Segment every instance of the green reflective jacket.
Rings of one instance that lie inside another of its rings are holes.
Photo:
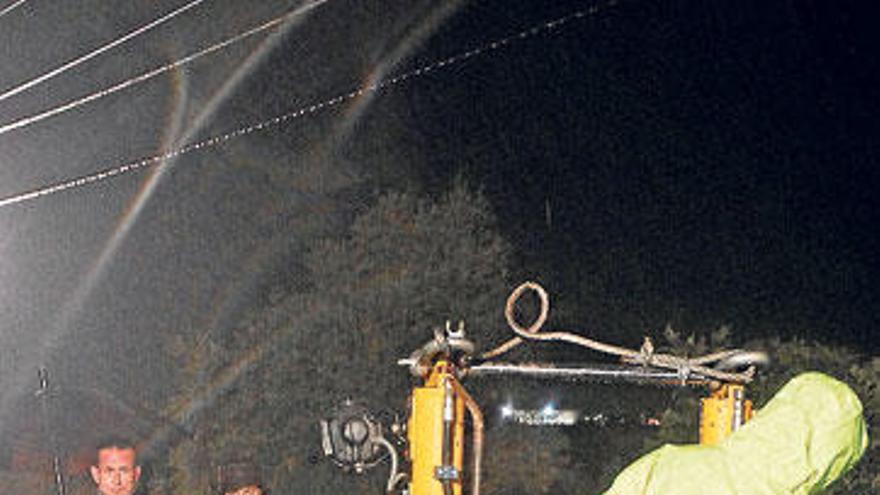
[[[860,401],[849,386],[824,374],[812,372],[797,376],[789,382],[741,429],[717,446],[694,445],[680,446],[666,445],[639,459],[620,473],[606,495],[802,495],[819,493],[854,465],[866,449],[868,439]]]

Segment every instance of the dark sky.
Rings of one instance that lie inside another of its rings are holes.
[[[877,151],[877,61],[867,20],[872,10],[856,3],[736,2],[623,2],[618,6],[469,65],[441,97],[420,115],[435,117],[432,129],[440,128],[434,170],[443,170],[442,162],[464,161],[491,195],[529,265],[545,268],[561,293],[599,298],[575,303],[594,308],[610,305],[637,313],[635,335],[670,321],[685,325],[686,332],[725,322],[745,336],[777,334],[846,342],[875,350],[877,247],[876,233],[878,172],[874,164]],[[554,2],[539,14],[511,9],[488,32],[519,29],[524,18],[557,18],[586,4]],[[464,32],[477,30],[471,23],[499,12],[496,5],[478,3],[456,18]],[[590,327],[602,328],[608,321],[582,314]],[[458,135],[455,146],[445,140],[446,133]],[[453,28],[449,39],[465,37]]]
[[[697,332],[728,322],[745,337],[778,334],[844,342],[877,353],[877,247],[878,61],[867,2],[622,1],[614,5],[582,1],[368,2],[329,0],[294,20],[277,38],[251,37],[186,66],[29,127],[0,135],[0,198],[73,179],[222,135],[222,143],[186,153],[158,168],[153,165],[0,209],[0,323],[7,364],[20,388],[27,389],[37,363],[55,363],[70,376],[120,389],[137,378],[155,338],[182,328],[230,325],[293,262],[288,254],[312,236],[330,231],[364,207],[361,194],[376,184],[408,184],[433,192],[461,173],[487,194],[518,254],[518,274],[546,282],[573,323],[631,340],[671,322]],[[23,93],[0,101],[0,119],[6,124],[186,56],[300,6],[291,0],[253,2],[209,0],[150,32]],[[31,0],[0,18],[0,89],[13,88],[187,3],[182,0],[54,2]],[[292,119],[257,130],[248,126],[283,114]],[[379,80],[389,85],[380,91],[350,94]]]

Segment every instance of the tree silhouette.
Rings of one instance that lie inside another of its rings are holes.
[[[174,450],[172,463],[178,466],[173,483],[178,493],[195,493],[210,482],[204,474],[220,458],[232,452],[246,454],[271,467],[277,490],[308,490],[313,493],[347,489],[336,472],[311,462],[318,450],[317,421],[328,408],[345,397],[356,396],[388,410],[402,410],[410,383],[407,371],[394,364],[432,336],[432,328],[445,325],[446,320],[465,321],[471,337],[486,344],[498,340],[503,324],[501,309],[508,286],[506,278],[510,246],[499,235],[487,201],[458,180],[448,191],[433,199],[418,199],[408,193],[392,193],[379,198],[372,207],[355,219],[347,236],[313,242],[305,256],[306,278],[288,286],[297,288],[278,293],[242,324],[227,332],[186,332],[176,343],[183,368],[180,391],[167,411],[194,433]]]

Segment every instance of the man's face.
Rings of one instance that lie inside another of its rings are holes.
[[[244,487],[237,490],[233,492],[227,492],[227,495],[262,495],[262,491],[259,487],[251,485],[253,486]]]
[[[99,492],[104,495],[131,495],[134,491],[136,484],[141,472],[140,467],[135,465],[136,454],[133,448],[121,449],[114,447],[102,449],[98,453],[98,464],[91,467],[91,474]]]

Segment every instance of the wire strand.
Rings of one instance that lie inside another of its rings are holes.
[[[14,2],[1,10],[0,11],[0,17],[2,17],[12,11],[26,2],[28,0],[16,0],[18,1]]]
[[[198,59],[218,51],[240,41],[278,26],[309,11],[313,8],[325,3],[330,0],[316,0],[295,10],[284,14],[262,24],[193,53],[183,58],[140,74],[107,87],[30,116],[24,117],[0,126],[0,135],[28,126],[113,94],[193,62]]]
[[[89,52],[50,71],[29,81],[20,84],[0,94],[0,102],[29,89],[100,55],[158,26],[197,6],[206,0],[192,0],[187,4],[115,40]]]
[[[483,44],[476,48],[428,64],[386,80],[374,83],[324,101],[318,102],[278,116],[166,152],[73,179],[5,197],[0,199],[0,208],[32,200],[71,189],[78,188],[154,165],[159,165],[168,160],[195,151],[220,145],[232,139],[277,126],[286,122],[330,108],[368,93],[373,93],[466,61],[483,54],[493,52],[509,45],[514,42],[524,40],[545,33],[554,31],[576,20],[592,16],[603,10],[617,5],[620,0],[609,0],[605,2],[551,21],[547,21],[504,38]]]

